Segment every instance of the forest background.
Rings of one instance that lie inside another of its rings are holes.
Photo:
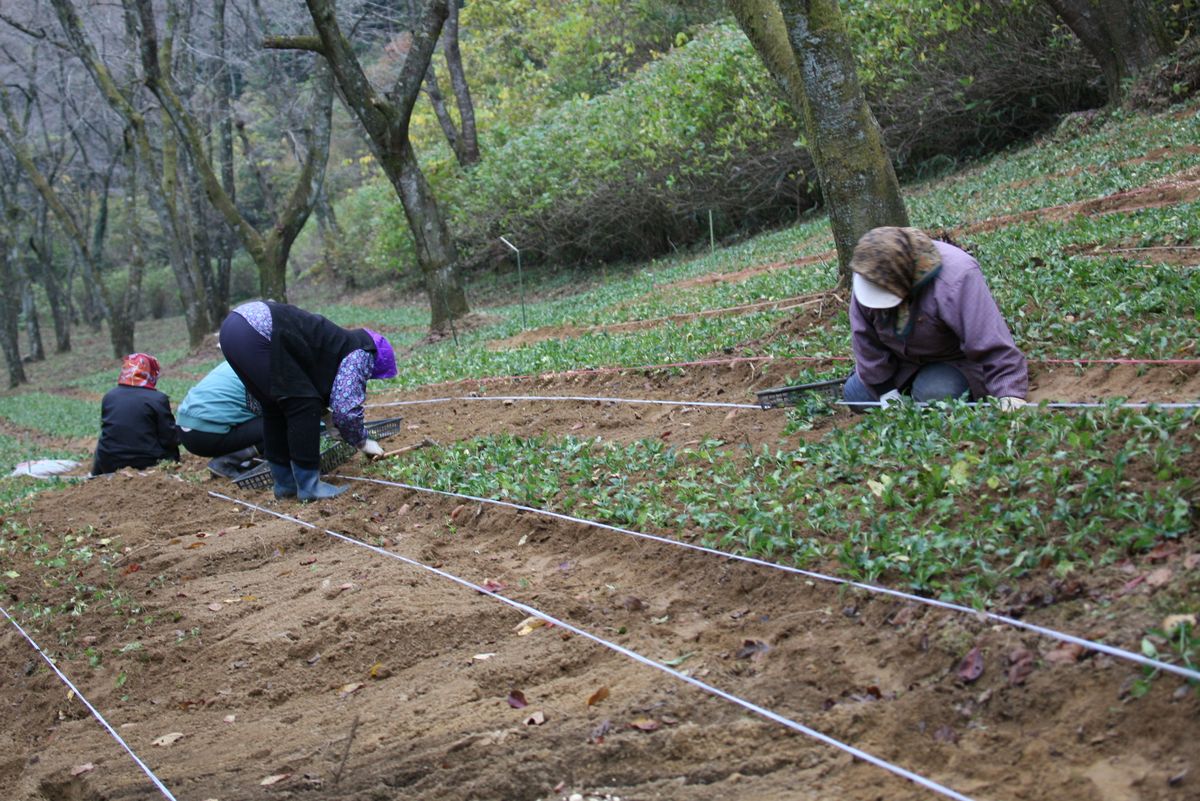
[[[384,285],[425,294],[435,335],[470,312],[466,285],[478,303],[511,289],[514,268],[533,270],[532,285],[564,270],[578,276],[754,233],[824,213],[819,182],[798,115],[722,2],[476,0],[447,6],[445,24],[426,37],[430,6],[407,0],[342,2],[335,15],[367,82],[390,88],[375,107],[395,102],[405,81],[414,88],[403,130],[411,144],[397,173],[385,173],[342,82],[313,51],[317,7],[269,0],[102,4],[63,0],[17,0],[0,13],[0,185],[4,347],[12,386],[22,382],[21,360],[45,357],[40,320],[51,320],[56,352],[69,351],[71,326],[108,327],[114,356],[133,350],[138,320],[184,314],[193,348],[214,330],[232,303],[257,295],[287,299],[289,282],[323,299]],[[841,10],[865,92],[901,181],[934,177],[1046,130],[1074,111],[1177,102],[1194,91],[1194,68],[1136,86],[1132,18],[1154,20],[1157,49],[1142,61],[1174,51],[1181,65],[1195,62],[1195,0],[1098,2],[842,2]],[[1111,43],[1109,58],[1079,35],[1078,9],[1090,7]],[[435,224],[413,226],[400,200],[407,186],[436,207]],[[442,223],[440,266],[431,270],[428,253]],[[432,56],[415,80],[403,74],[423,59]]]

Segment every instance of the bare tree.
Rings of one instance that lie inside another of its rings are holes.
[[[136,84],[123,88],[96,49],[71,0],[51,0],[71,52],[81,61],[109,106],[123,119],[141,168],[145,175],[148,200],[159,221],[182,303],[191,346],[198,347],[213,325],[209,315],[205,285],[190,242],[187,217],[176,201],[177,177],[173,138],[165,130],[160,148],[156,148],[149,119],[138,103]],[[138,23],[134,10],[126,3],[123,18],[126,40],[136,42]]]
[[[409,135],[411,115],[447,12],[446,0],[431,0],[414,26],[412,41],[393,87],[381,95],[370,83],[350,43],[340,27],[332,0],[306,0],[317,36],[271,37],[264,42],[267,48],[307,50],[322,55],[333,71],[342,99],[365,129],[373,152],[401,200],[415,243],[418,262],[423,274],[431,308],[431,330],[443,330],[450,321],[467,313],[469,308],[461,280],[458,252],[447,222],[418,163]]]
[[[145,82],[167,111],[200,179],[208,199],[238,236],[258,267],[262,295],[286,300],[286,266],[292,245],[308,219],[319,195],[328,156],[331,123],[332,83],[327,67],[319,66],[314,77],[316,92],[304,149],[302,169],[287,200],[274,209],[265,231],[258,231],[225,188],[232,183],[221,178],[210,162],[207,141],[196,116],[187,109],[176,88],[169,57],[160,51],[157,25],[151,0],[125,0],[126,4],[135,6],[140,24],[139,37]],[[264,197],[272,196],[264,182]]]
[[[1099,64],[1104,75],[1110,103],[1118,103],[1123,96],[1128,80],[1174,50],[1158,4],[1149,0],[1044,0],[1057,13]]]
[[[867,230],[884,225],[907,226],[908,218],[897,179],[883,139],[882,132],[863,95],[858,79],[855,62],[837,0],[729,0],[729,7],[776,81],[780,84],[804,124],[808,146],[817,171],[839,257],[841,282],[848,282],[850,257],[858,240]]]

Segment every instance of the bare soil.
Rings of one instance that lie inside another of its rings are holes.
[[[518,633],[524,613],[386,554],[400,555],[497,591],[657,661],[675,661],[693,677],[981,799],[1081,799],[1099,801],[1200,798],[1200,696],[1163,677],[1138,701],[1128,691],[1141,670],[1104,656],[1064,653],[1055,642],[961,616],[849,591],[785,573],[522,512],[362,482],[332,501],[304,506],[207,477],[202,460],[188,456],[177,471],[129,471],[38,496],[20,524],[78,536],[119,558],[114,583],[140,611],[128,618],[98,607],[37,633],[41,645],[179,799],[565,799],[573,793],[601,799],[925,799],[933,794],[556,626]],[[153,785],[11,627],[3,629],[0,660],[8,722],[0,733],[0,799],[46,801],[155,798]],[[678,444],[711,436],[756,445],[785,441],[783,411],[554,401],[475,401],[371,409],[372,417],[403,413],[406,425],[387,447],[500,433],[594,436],[624,441],[652,435]],[[1088,575],[1086,592],[1065,593],[1029,607],[1029,620],[1137,650],[1140,636],[1200,583],[1200,543],[1193,537],[1176,548]],[[667,372],[584,374],[489,385],[489,393],[584,395],[747,402],[773,377],[745,363]],[[1200,383],[1196,369],[1114,367],[1039,369],[1034,397],[1125,395],[1133,378],[1146,399],[1196,398]],[[38,585],[39,567],[18,562],[5,606],[33,597],[64,600],[73,589]],[[318,531],[210,496],[213,489],[316,524]],[[439,397],[471,390],[464,384],[372,397],[375,402]],[[968,683],[959,662],[978,645],[984,674]],[[840,413],[822,421],[810,436],[853,419]],[[330,536],[325,529],[380,546],[377,552]],[[1144,580],[1166,564],[1175,578],[1166,584]],[[105,580],[93,566],[77,575],[82,584]],[[1030,586],[1056,586],[1050,573],[1032,576]],[[529,704],[517,710],[507,700],[516,689]],[[183,735],[168,746],[153,742],[173,732]]]

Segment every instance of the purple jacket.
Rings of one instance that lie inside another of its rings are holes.
[[[990,396],[1026,398],[1029,375],[1024,355],[1018,350],[975,259],[958,247],[935,240],[943,265],[931,284],[923,290],[912,308],[914,327],[906,340],[893,332],[890,310],[867,309],[852,298],[849,313],[857,375],[879,395],[888,388],[905,388],[924,364],[943,362],[957,367],[968,380],[973,398]]]

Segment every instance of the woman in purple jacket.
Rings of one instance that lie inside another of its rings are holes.
[[[1015,344],[975,259],[954,245],[933,240],[916,228],[880,227],[867,232],[857,243],[851,262],[853,289],[849,313],[856,366],[843,391],[846,402],[887,406],[907,394],[919,402],[965,397],[974,400],[993,396],[1006,411],[1024,405],[1028,387],[1027,361]]]

